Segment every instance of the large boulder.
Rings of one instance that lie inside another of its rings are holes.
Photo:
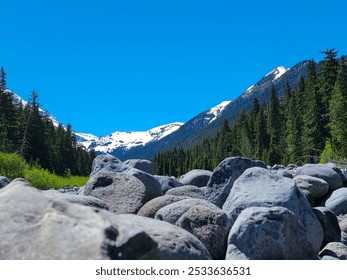
[[[108,205],[110,209],[117,214],[136,213],[145,203],[161,194],[161,190],[159,185],[146,185],[140,180],[134,176],[124,173],[117,173],[100,171],[90,178],[86,184],[84,191],[85,195],[92,196],[101,199]]]
[[[176,179],[177,178],[172,177],[155,175],[154,178],[159,182],[161,186],[162,192],[164,194],[171,189],[183,186],[183,184]]]
[[[335,215],[340,215],[347,214],[347,188],[341,188],[336,190],[325,200],[324,206],[335,213]]]
[[[21,259],[26,260],[33,259],[37,260],[58,259],[76,260],[80,259],[84,260],[89,259],[93,260],[110,259],[154,259],[159,258],[159,250],[156,242],[140,228],[135,225],[127,225],[121,221],[111,212],[68,202],[57,197],[49,197],[37,190],[17,181],[0,190],[0,259]]]
[[[207,199],[221,208],[229,194],[230,191],[235,181],[243,172],[249,168],[254,167],[260,167],[266,169],[266,165],[260,161],[256,161],[245,158],[239,157],[231,157],[224,160],[215,168],[211,177],[207,185],[206,192]]]
[[[223,210],[214,210],[210,208],[203,206],[198,205],[191,208],[180,217],[176,224],[178,227],[182,228],[191,233],[201,241],[205,246],[213,259],[224,259],[225,257],[227,241],[228,234],[232,224],[232,221]]]
[[[129,169],[130,168],[117,158],[112,155],[108,154],[104,154],[97,156],[94,160],[92,166],[90,177],[94,176],[97,173],[101,171],[114,172],[123,172]]]
[[[166,195],[158,197],[157,197],[151,200],[141,207],[142,208],[138,211],[137,215],[147,217],[154,218],[158,210],[159,210],[165,206],[166,206],[181,200],[187,199],[187,197],[182,197],[170,195]]]
[[[10,181],[7,177],[1,176],[0,177],[0,189],[4,187],[10,183]]]
[[[304,260],[313,259],[317,259],[317,252],[312,247],[310,243],[307,239],[305,229],[294,213],[283,207],[251,207],[242,211],[235,222],[230,231],[228,239],[228,243],[226,259],[231,260],[240,260],[245,259],[260,260],[293,259],[300,259]]]
[[[180,181],[183,185],[193,185],[198,187],[202,187],[206,186],[211,177],[213,173],[211,171],[199,169],[194,169],[181,176]]]
[[[171,189],[166,192],[166,195],[169,195],[182,196],[200,199],[206,199],[205,195],[205,191],[203,189],[193,185],[185,185],[187,186],[183,186]]]
[[[118,217],[122,222],[122,224],[130,226],[135,225],[145,232],[148,235],[158,244],[159,252],[160,250],[159,258],[165,260],[202,260],[211,259],[211,256],[203,244],[194,236],[190,233],[178,227],[162,221],[136,215],[125,214],[127,215],[119,215]]]
[[[102,200],[92,196],[83,196],[74,194],[66,193],[62,193],[58,191],[52,190],[48,190],[50,191],[43,191],[43,194],[46,196],[63,200],[73,203],[89,206],[102,209],[109,210],[109,208],[107,204],[103,201]]]
[[[155,219],[163,220],[172,224],[176,224],[176,223],[184,213],[188,211],[191,208],[197,206],[202,206],[217,211],[222,210],[215,205],[205,200],[200,199],[186,198],[188,199],[181,200],[165,206],[158,210],[155,216]]]
[[[319,256],[323,258],[323,257],[328,256],[334,257],[341,260],[347,260],[347,246],[344,244],[340,242],[330,242],[332,243],[328,243],[319,254]]]
[[[342,187],[343,187],[343,182],[341,177],[334,169],[331,165],[325,164],[306,164],[303,166],[298,168],[296,172],[296,175],[305,175],[314,177],[322,179],[328,183],[329,187],[329,192],[332,192]]]
[[[304,225],[307,240],[311,243],[313,248],[318,252],[320,250],[323,238],[323,233],[322,226],[313,212],[310,205],[305,197],[296,186],[294,180],[284,177],[278,176],[272,172],[263,168],[255,167],[247,170],[236,180],[232,189],[223,207],[224,210],[235,220],[244,209],[251,207],[267,207],[280,206],[285,207],[294,213],[302,224]]]
[[[316,200],[321,198],[326,195],[329,191],[329,187],[328,183],[324,180],[319,178],[305,175],[298,175],[293,178],[295,181],[297,186],[300,190],[304,192],[308,192],[312,198],[312,199]]]
[[[341,241],[341,230],[339,225],[338,220],[334,213],[328,209],[324,207],[314,207],[313,211],[322,225],[324,235],[323,236],[323,240],[322,247],[331,242],[337,242]]]
[[[154,165],[151,161],[143,159],[131,159],[124,161],[124,164],[130,167],[138,169],[149,174],[153,175],[155,174],[155,170]]]

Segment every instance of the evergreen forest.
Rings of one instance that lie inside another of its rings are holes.
[[[242,156],[263,161],[269,165],[280,164],[285,165],[292,164],[301,165],[307,163],[323,163],[331,161],[341,165],[347,163],[347,73],[346,56],[338,57],[338,53],[333,49],[322,52],[325,56],[323,60],[316,64],[313,60],[308,61],[306,75],[302,76],[296,87],[292,89],[287,82],[283,89],[282,99],[278,98],[278,92],[272,87],[268,103],[261,103],[254,97],[252,108],[248,111],[241,111],[235,122],[229,123],[226,119],[215,137],[203,139],[199,144],[188,150],[180,148],[156,154],[154,161],[157,173],[162,175],[179,176],[193,169],[202,169],[213,170],[225,157]]]
[[[49,113],[41,111],[37,92],[33,91],[30,100],[25,104],[16,98],[12,92],[6,88],[6,73],[2,67],[0,73],[0,152],[8,154],[17,154],[29,164],[32,166],[37,166],[59,176],[89,176],[92,163],[95,156],[95,151],[88,152],[82,147],[77,144],[71,125],[55,127]]]

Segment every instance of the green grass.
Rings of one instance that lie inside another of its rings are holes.
[[[82,186],[86,183],[89,178],[87,177],[75,176],[61,177],[51,173],[37,166],[31,166],[24,161],[19,155],[15,154],[8,154],[0,152],[0,176],[5,176],[11,180],[18,178],[23,178],[29,182],[32,186],[41,189],[59,188],[73,186]]]

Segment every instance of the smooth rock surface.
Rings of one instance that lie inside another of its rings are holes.
[[[266,169],[266,165],[260,161],[254,161],[246,158],[238,157],[231,157],[224,160],[215,168],[211,177],[207,185],[206,192],[206,196],[208,200],[216,205],[221,208],[229,194],[230,191],[235,181],[243,172],[249,168],[257,166]]]
[[[163,260],[204,260],[211,259],[211,256],[203,244],[194,236],[190,233],[178,227],[165,222],[135,215],[126,214],[117,216],[122,220],[122,223],[129,226],[134,225],[138,227],[151,237],[158,245],[160,253],[159,258]]]
[[[231,229],[229,234],[227,251],[226,255],[226,259],[231,260],[240,260],[244,259],[259,260],[281,260],[290,259],[302,260],[317,259],[317,253],[308,241],[306,237],[305,229],[294,213],[283,207],[250,207],[241,212]]]
[[[343,185],[343,184],[341,176],[330,166],[326,164],[305,164],[305,165],[297,168],[296,175],[306,175],[322,179],[328,183],[329,187],[329,192],[332,192],[344,186]]]
[[[207,170],[198,169],[194,169],[185,174],[180,178],[180,182],[184,185],[193,185],[198,187],[202,187],[206,186],[211,177],[213,173],[211,171]]]
[[[312,199],[316,200],[323,197],[324,196],[329,193],[329,187],[328,183],[324,180],[319,178],[314,177],[305,175],[298,175],[293,178],[295,181],[297,186],[300,190],[309,192],[309,193],[312,198]]]
[[[206,199],[204,190],[196,186],[190,185],[185,185],[187,186],[183,186],[171,189],[165,193],[167,194],[165,195],[169,195],[182,196],[200,199]]]
[[[232,189],[223,207],[224,210],[235,220],[244,209],[251,207],[267,207],[280,206],[285,207],[294,213],[303,224],[306,232],[306,237],[316,251],[319,252],[323,239],[323,232],[322,227],[318,219],[312,211],[311,207],[307,200],[295,185],[295,181],[291,179],[279,176],[270,171],[263,168],[255,167],[247,170],[236,180]]]
[[[342,215],[347,214],[347,188],[340,188],[333,192],[326,200],[324,204],[324,206],[335,213],[335,215]]]
[[[155,175],[154,178],[159,182],[161,186],[162,192],[164,194],[171,189],[183,186],[184,185],[175,178],[174,177],[162,176]]]
[[[90,177],[94,176],[97,173],[101,171],[106,172],[123,172],[129,169],[130,168],[117,158],[109,154],[104,154],[97,156],[94,160],[92,165]]]
[[[344,244],[340,242],[330,242],[332,243],[328,243],[319,254],[320,257],[329,256],[337,258],[341,260],[347,260],[347,246]]]
[[[151,161],[143,159],[130,159],[123,162],[124,164],[130,167],[135,168],[142,171],[152,175],[156,175],[155,174],[154,164]]]

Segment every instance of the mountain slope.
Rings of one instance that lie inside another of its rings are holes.
[[[237,98],[229,102],[222,102],[223,106],[223,110],[219,110],[218,116],[212,117],[208,114],[216,109],[211,108],[198,115],[181,126],[178,130],[157,142],[148,144],[141,149],[131,151],[131,157],[136,158],[145,158],[152,159],[157,152],[165,150],[169,150],[180,147],[187,148],[191,147],[199,142],[206,137],[214,135],[218,130],[225,119],[232,123],[236,119],[241,110],[250,110],[254,97],[257,97],[260,103],[264,102],[268,103],[271,89],[274,86],[280,98],[283,94],[283,90],[286,80],[292,88],[295,88],[302,75],[306,75],[307,65],[308,61],[304,61],[295,65],[289,69],[282,66],[277,67],[264,76],[260,81],[250,87]]]

